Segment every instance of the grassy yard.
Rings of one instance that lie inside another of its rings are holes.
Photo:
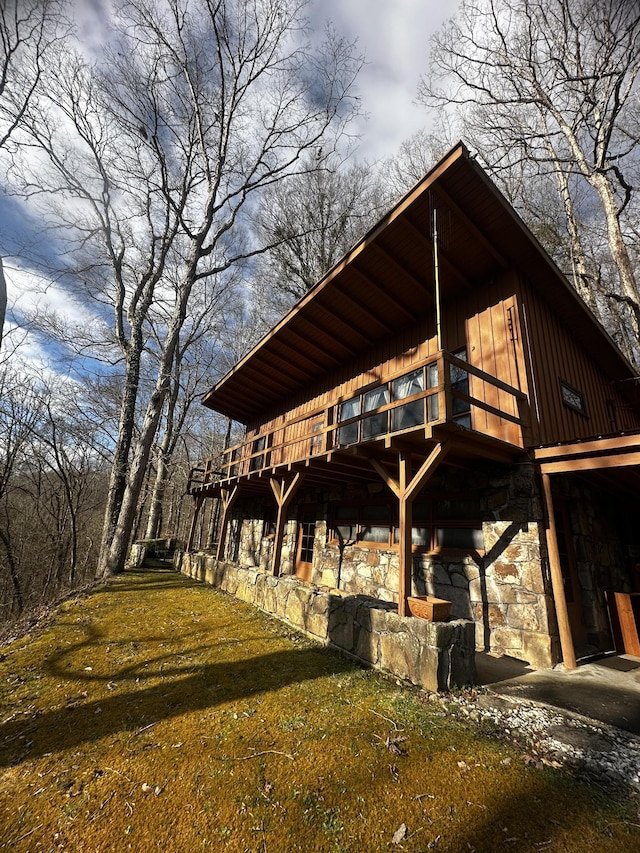
[[[0,650],[0,850],[25,851],[280,851],[376,853],[380,851],[577,851],[639,851],[638,807],[622,794],[590,788],[556,770],[531,768],[517,749],[456,719],[411,689],[363,669],[291,632],[287,627],[244,604],[171,572],[130,572],[87,596],[64,603],[50,622]]]

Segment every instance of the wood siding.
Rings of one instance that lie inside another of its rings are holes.
[[[291,397],[280,407],[267,412],[258,420],[248,424],[247,437],[267,431],[274,431],[274,444],[279,444],[283,438],[294,440],[308,435],[314,416],[372,386],[386,382],[411,370],[438,354],[433,307],[427,303],[424,317],[405,329],[402,334],[389,337],[379,345],[357,357],[346,360],[310,387]],[[514,287],[514,275],[508,272],[498,281],[468,289],[464,296],[442,306],[442,333],[443,349],[454,354],[464,347],[469,364],[528,394],[525,364]],[[474,429],[516,444],[520,443],[518,425],[508,422],[494,414],[474,408]],[[470,376],[470,395],[513,416],[518,416],[516,401],[506,392],[492,387],[477,377]],[[277,456],[277,463],[286,461]]]
[[[570,441],[640,428],[640,414],[629,393],[633,393],[634,383],[617,381],[606,375],[597,361],[598,341],[594,339],[592,352],[579,342],[572,333],[529,284],[523,281],[520,285],[520,309],[523,314],[523,330],[530,343],[532,372],[534,385],[532,389],[532,408],[539,418],[537,444],[547,444]],[[560,382],[566,383],[584,396],[586,407],[586,416],[562,403]]]
[[[532,446],[587,438],[591,436],[640,428],[640,413],[618,383],[610,379],[591,355],[534,289],[519,278],[515,271],[509,270],[491,282],[475,286],[442,307],[442,348],[454,354],[464,347],[470,364],[529,395],[535,425],[526,443]],[[297,439],[310,434],[314,417],[365,389],[403,374],[437,353],[434,316],[431,305],[425,305],[425,315],[398,336],[391,336],[374,348],[359,356],[344,361],[318,381],[248,426],[248,436],[267,430],[280,430],[280,438]],[[473,428],[517,445],[519,427],[490,412],[474,409]],[[514,416],[518,415],[516,400],[505,392],[470,375],[470,394],[499,410]],[[563,403],[560,390],[561,380],[584,395],[587,410],[586,417]]]
[[[293,395],[284,396],[279,406],[270,408],[247,426],[246,440],[226,456],[223,466],[227,476],[242,476],[312,458],[345,444],[335,431],[340,404],[367,390],[390,381],[437,359],[439,383],[437,413],[432,420],[426,396],[423,426],[409,426],[413,442],[425,441],[425,454],[431,434],[430,423],[472,428],[466,441],[470,448],[475,434],[479,458],[484,452],[480,436],[496,439],[515,448],[536,447],[640,428],[640,415],[622,390],[624,383],[613,381],[539,293],[510,268],[487,281],[470,285],[442,304],[442,355],[437,348],[434,306],[426,295],[423,315],[397,333],[358,355],[344,358],[349,346],[345,311],[343,347],[339,353],[328,353],[337,365]],[[468,389],[462,391],[470,408],[463,424],[452,405],[452,386],[447,375],[451,364],[464,375],[463,364],[445,353],[460,357],[471,366],[467,374]],[[583,415],[562,401],[561,382],[583,395],[587,410]],[[356,423],[346,445],[378,439],[379,432],[366,439]],[[278,384],[278,369],[276,365],[264,381]],[[391,401],[374,411],[385,413],[401,403]],[[393,429],[393,413],[387,419],[387,438]],[[364,420],[362,412],[347,423]],[[636,384],[627,382],[627,390],[633,392]],[[434,394],[426,386],[424,394]]]

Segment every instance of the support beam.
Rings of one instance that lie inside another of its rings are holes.
[[[222,521],[216,557],[217,560],[222,560],[224,555],[225,550],[227,533],[230,511],[238,496],[241,487],[237,484],[230,488],[221,488],[221,499],[223,507]]]
[[[445,442],[437,444],[415,474],[413,474],[411,453],[400,451],[398,458],[398,478],[394,478],[376,459],[370,459],[370,463],[397,498],[399,503],[399,572],[398,613],[402,616],[408,616],[407,598],[411,593],[413,560],[412,553],[413,501],[435,471],[448,452],[450,446]]]
[[[576,657],[569,619],[558,546],[550,478],[549,474],[543,472],[542,477],[547,519],[546,535],[551,573],[552,588],[560,637],[560,641],[564,664],[569,669],[577,668]]]
[[[190,553],[192,549],[199,516],[202,505],[204,501],[204,495],[198,495],[194,497],[194,510],[188,539],[186,548],[186,552]]]
[[[412,500],[423,487],[435,471],[439,464],[443,461],[449,450],[449,445],[445,441],[436,445],[431,453],[428,457],[422,464],[418,471],[407,484],[407,492],[410,493]]]
[[[404,617],[409,615],[407,599],[411,594],[412,588],[413,553],[412,548],[413,508],[413,498],[406,497],[399,502],[399,578],[398,601],[398,614]]]
[[[399,500],[401,499],[401,490],[399,481],[392,477],[390,473],[376,459],[370,458],[370,462],[372,466]]]
[[[281,555],[284,538],[284,528],[286,521],[288,508],[304,477],[299,470],[292,478],[270,478],[270,485],[278,507],[274,544],[272,570],[273,575],[277,577],[280,573]]]

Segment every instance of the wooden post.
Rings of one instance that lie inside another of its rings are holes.
[[[198,495],[193,497],[195,502],[189,536],[187,541],[186,552],[190,553],[193,547],[193,543],[195,536],[199,514],[204,500],[204,495]]]
[[[222,521],[216,557],[217,560],[222,560],[224,555],[228,525],[230,511],[238,496],[240,487],[237,484],[230,489],[221,488],[221,499],[223,507]]]
[[[413,501],[446,455],[449,449],[446,443],[438,443],[413,476],[410,455],[404,452],[399,452],[398,469],[398,479],[393,478],[389,473],[377,460],[371,459],[371,464],[399,500],[399,569],[398,614],[405,617],[408,612],[407,597],[411,595],[413,560],[412,553]]]
[[[574,644],[569,621],[568,612],[558,546],[550,478],[549,474],[543,473],[542,478],[547,518],[546,537],[550,563],[552,587],[560,637],[560,641],[564,664],[569,670],[577,667]]]
[[[273,575],[277,577],[280,573],[281,557],[282,548],[284,540],[284,528],[286,521],[288,508],[294,495],[302,482],[303,476],[300,472],[296,472],[291,481],[287,484],[286,478],[270,478],[270,484],[278,507],[274,545],[272,571]]]

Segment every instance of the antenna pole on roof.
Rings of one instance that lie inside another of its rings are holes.
[[[442,350],[441,318],[440,303],[439,263],[438,254],[437,214],[437,211],[434,207],[433,214],[433,231],[432,235],[433,239],[434,275],[434,292],[435,302],[436,328],[437,346],[438,352]]]

